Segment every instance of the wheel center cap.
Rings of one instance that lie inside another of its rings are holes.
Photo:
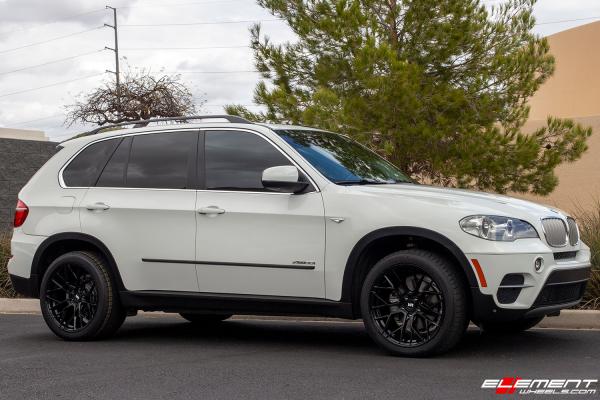
[[[406,301],[406,305],[405,306],[406,310],[410,312],[414,312],[418,306],[418,299],[413,297],[409,297]]]

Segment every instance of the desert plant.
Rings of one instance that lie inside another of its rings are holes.
[[[16,293],[13,288],[10,280],[7,268],[8,261],[11,253],[10,248],[10,234],[0,232],[0,297],[16,297]]]
[[[584,298],[581,304],[581,308],[592,309],[600,309],[600,198],[595,200],[593,207],[589,208],[584,208],[577,205],[575,215],[578,222],[582,241],[590,247],[591,252],[592,274],[591,278],[588,284]]]
[[[179,75],[169,75],[165,74],[155,75],[148,70],[129,70],[124,73],[123,80],[117,88],[115,81],[108,81],[102,86],[85,95],[81,94],[78,101],[74,104],[66,106],[67,114],[66,124],[70,126],[77,122],[82,123],[92,123],[101,125],[148,119],[158,117],[175,117],[195,114],[196,104],[192,93],[182,81]]]

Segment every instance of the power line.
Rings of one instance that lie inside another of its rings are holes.
[[[106,50],[107,49],[98,50],[77,55],[60,59],[47,62],[40,64],[25,67],[9,71],[1,72],[0,71],[0,75],[4,75],[22,71],[32,69],[39,67],[53,64],[69,60],[75,59],[93,54],[97,54],[98,53]]]
[[[562,23],[568,22],[572,22],[588,20],[596,19],[600,19],[600,16],[594,16],[592,17],[579,18],[573,19],[569,19],[552,21],[536,23],[535,25],[544,25]]]
[[[87,76],[59,82],[43,86],[32,88],[10,93],[0,94],[0,98],[6,97],[14,95],[33,91],[46,88],[57,86],[64,84],[67,84],[73,82],[87,79],[104,75],[106,73],[98,73],[100,74],[91,75]]]
[[[10,32],[11,34],[29,30],[34,29],[40,28],[46,26],[55,24],[70,19],[99,12],[101,11],[105,11],[105,9],[97,9],[85,12],[84,12],[63,17],[60,18],[44,24],[27,27],[14,30],[11,29]]]
[[[213,1],[197,2],[180,3],[170,4],[166,4],[168,5],[163,4],[147,3],[141,6],[123,6],[117,8],[121,9],[134,9],[145,8],[172,7],[193,6],[195,5],[218,4],[234,2],[238,2],[242,0],[211,0]]]
[[[228,49],[247,48],[251,47],[247,45],[238,45],[236,46],[217,46],[195,47],[149,47],[127,48],[123,48],[120,50],[127,51],[149,51],[158,50],[162,51],[165,50],[198,50],[221,49]]]
[[[0,50],[0,54],[11,52],[17,50],[34,46],[47,43],[58,40],[86,33],[92,31],[104,28],[104,26],[99,26],[101,27],[96,27],[89,29],[53,38],[38,42],[36,42],[21,46],[9,49]]]
[[[228,74],[249,73],[258,73],[261,71],[253,70],[232,70],[228,71],[172,71],[166,72],[164,73],[171,74]]]
[[[247,107],[260,107],[263,105],[255,104],[241,104],[233,102],[230,104],[203,104],[199,106],[201,107],[205,107],[203,106],[212,107],[223,107],[233,105]]]
[[[207,25],[234,24],[245,23],[270,22],[281,22],[286,21],[282,19],[277,18],[273,19],[246,20],[222,21],[211,21],[188,23],[169,23],[147,24],[127,24],[119,25],[122,27],[145,27],[168,26],[184,26]]]

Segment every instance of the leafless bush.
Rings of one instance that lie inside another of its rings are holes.
[[[182,83],[179,75],[168,75],[154,76],[148,71],[143,70],[135,72],[126,72],[118,88],[114,80],[108,82],[81,98],[75,104],[67,106],[67,117],[65,123],[69,126],[77,122],[101,125],[148,119],[158,117],[174,117],[194,114],[196,110],[196,105],[191,91]]]

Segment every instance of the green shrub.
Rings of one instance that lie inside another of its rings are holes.
[[[11,284],[7,268],[7,264],[11,254],[10,247],[10,234],[0,232],[0,297],[16,297],[16,294]]]
[[[600,309],[600,199],[596,199],[593,209],[584,209],[579,207],[575,214],[579,227],[581,238],[590,248],[591,252],[592,276],[588,284],[584,298],[581,304],[581,308],[594,309]]]

